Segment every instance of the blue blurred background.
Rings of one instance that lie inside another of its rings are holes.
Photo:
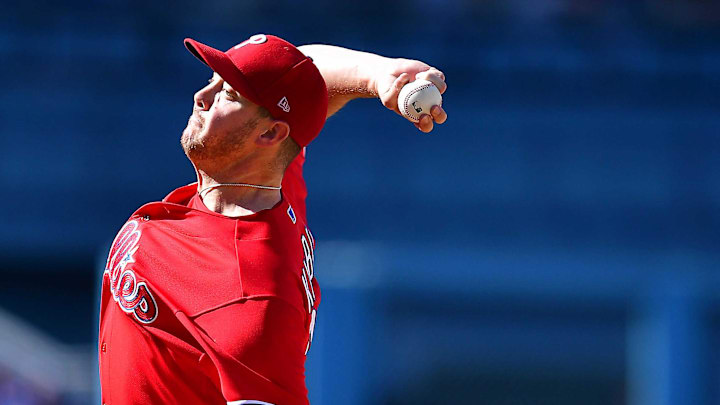
[[[639,405],[720,404],[720,166],[720,2],[693,0],[441,0],[337,2],[251,1],[156,2],[136,1],[32,1],[0,3],[1,138],[0,187],[3,191],[0,236],[0,404],[88,404],[97,402],[96,354],[97,290],[108,243],[135,208],[195,179],[178,141],[192,107],[192,94],[206,82],[210,72],[187,53],[181,42],[186,35],[225,50],[256,32],[273,33],[298,44],[325,43],[422,60],[445,71],[449,88],[443,101],[450,120],[426,136],[373,100],[357,100],[331,119],[308,151],[309,219],[318,243],[316,273],[324,291],[315,340],[308,362],[308,382],[312,404],[616,404]]]

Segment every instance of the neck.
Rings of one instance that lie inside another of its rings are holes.
[[[282,174],[258,173],[251,173],[240,176],[232,176],[212,175],[204,171],[196,169],[198,177],[198,191],[217,185],[222,185],[208,190],[200,195],[203,202],[208,209],[226,216],[235,217],[250,215],[263,210],[273,208],[282,198],[280,190],[265,189],[243,186],[228,186],[220,184],[244,184],[279,187],[282,181]]]

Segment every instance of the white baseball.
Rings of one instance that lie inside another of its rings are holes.
[[[422,114],[430,114],[430,110],[434,105],[442,106],[442,97],[438,89],[432,82],[422,79],[418,79],[405,85],[401,90],[398,97],[398,107],[402,115],[415,123],[419,122],[419,119]]]

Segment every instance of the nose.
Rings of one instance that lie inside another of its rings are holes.
[[[195,93],[194,98],[195,105],[196,109],[206,111],[210,109],[212,97],[209,97],[208,92],[203,89]]]
[[[215,96],[218,91],[218,81],[213,81],[206,86],[199,90],[195,93],[194,98],[195,108],[201,110],[205,111],[209,110],[213,103]]]
[[[202,98],[199,93],[200,92],[196,92],[194,96],[194,100],[196,109],[206,110],[205,108],[205,104]]]

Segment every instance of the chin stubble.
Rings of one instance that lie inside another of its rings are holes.
[[[257,127],[259,120],[255,119],[248,120],[243,126],[230,133],[213,135],[210,139],[200,139],[198,135],[204,128],[204,120],[199,119],[200,124],[192,128],[188,125],[181,136],[181,145],[186,155],[191,161],[196,162],[203,160],[214,159],[221,160],[226,157],[235,157],[239,158],[239,152],[247,141],[250,133]]]

